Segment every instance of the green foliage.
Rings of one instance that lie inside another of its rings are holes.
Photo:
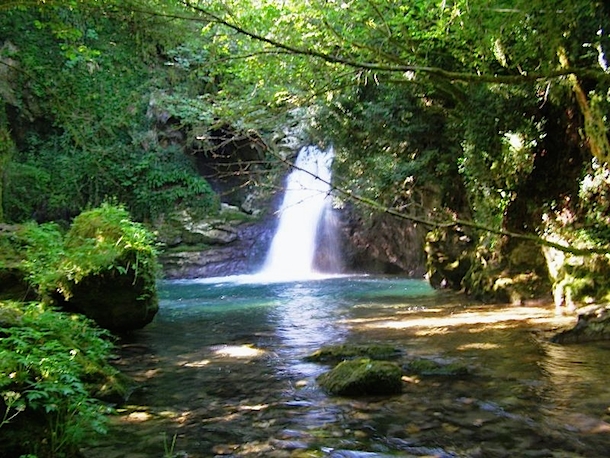
[[[107,362],[113,347],[110,335],[82,316],[60,313],[38,304],[26,305],[2,302],[0,308],[5,317],[10,310],[18,318],[9,323],[5,320],[0,322],[0,387],[0,432],[4,452],[16,456],[26,453],[36,454],[39,458],[71,455],[89,434],[105,432],[105,414],[108,408],[92,396],[104,385],[116,383],[119,374]]]
[[[588,172],[582,182],[579,192],[579,211],[582,215],[583,225],[576,232],[583,241],[598,244],[602,244],[607,243],[610,239],[610,169],[608,165],[602,165],[594,163],[592,168]]]
[[[60,274],[59,269],[60,262],[65,255],[64,235],[58,224],[50,223],[39,225],[32,223],[28,223],[20,228],[15,235],[17,244],[20,250],[22,260],[19,267],[23,271],[29,283],[39,294],[44,295],[47,290],[55,288]]]
[[[47,203],[50,199],[47,193],[51,185],[51,175],[44,169],[25,163],[11,162],[7,168],[5,176],[7,186],[3,198],[3,206],[6,213],[11,221],[26,221],[35,218],[37,214],[45,209]]]
[[[97,274],[104,270],[117,270],[121,274],[130,269],[134,270],[136,279],[139,273],[151,276],[154,283],[156,271],[156,252],[154,246],[153,235],[141,224],[131,221],[129,213],[123,208],[104,203],[100,208],[84,212],[75,218],[65,238],[66,256],[60,263],[60,270],[63,281],[77,283],[87,276]],[[69,296],[69,291],[64,290],[64,296]],[[66,285],[61,285],[65,289]]]
[[[94,207],[111,198],[124,202],[136,219],[154,219],[168,209],[183,205],[193,205],[202,212],[214,212],[218,204],[208,183],[198,175],[194,165],[173,142],[164,140],[148,111],[149,98],[165,73],[164,67],[155,68],[157,48],[175,45],[182,32],[173,33],[168,21],[114,9],[110,3],[100,15],[101,4],[87,3],[65,10],[62,4],[54,4],[52,8],[12,10],[0,20],[0,41],[10,40],[16,50],[11,57],[22,70],[15,73],[17,81],[8,88],[19,104],[17,122],[27,123],[29,117],[38,119],[20,139],[13,165],[7,170],[4,206],[8,221],[20,222],[34,217],[38,220],[66,219],[89,207]],[[144,56],[133,51],[145,45],[154,47]]]
[[[388,85],[371,83],[336,98],[318,115],[318,122],[325,130],[319,134],[330,136],[337,150],[335,165],[337,179],[340,184],[378,202],[382,205],[407,208],[410,215],[421,212],[426,198],[423,194],[435,193],[444,205],[460,208],[459,197],[461,193],[456,157],[459,153],[450,124],[447,110],[440,104],[429,106],[408,87],[396,88]]]
[[[85,278],[106,273],[114,273],[118,276],[129,275],[134,283],[139,279],[143,294],[149,300],[154,300],[156,296],[156,283],[158,272],[153,234],[141,224],[132,221],[125,207],[104,204],[98,208],[83,213],[76,217],[67,233],[54,223],[41,224],[29,223],[20,227],[13,235],[11,240],[0,238],[11,250],[5,250],[2,262],[23,272],[26,279],[32,288],[37,291],[40,297],[49,300],[57,299],[56,292],[64,299],[69,299],[75,286]]]
[[[14,146],[12,140],[6,127],[6,123],[1,114],[0,116],[0,222],[4,221],[4,211],[3,207],[5,180],[5,171],[10,162],[13,152]],[[4,108],[1,103],[0,102],[0,109]]]
[[[478,221],[489,226],[499,228],[508,202],[513,199],[518,188],[532,170],[534,156],[532,150],[545,134],[543,128],[533,117],[539,100],[528,93],[527,88],[519,87],[478,86],[469,90],[465,110],[469,114],[458,120],[456,128],[462,132],[462,153],[458,161],[460,174],[462,175],[470,197],[470,201]]]

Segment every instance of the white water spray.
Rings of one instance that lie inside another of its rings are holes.
[[[285,195],[279,212],[280,220],[263,268],[259,274],[277,279],[299,279],[310,278],[317,275],[313,266],[316,250],[316,238],[319,225],[330,202],[330,195],[331,165],[334,154],[332,147],[325,151],[313,146],[307,146],[300,150],[293,170],[288,177]]]

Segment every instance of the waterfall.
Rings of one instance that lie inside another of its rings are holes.
[[[316,241],[319,229],[330,203],[330,194],[331,165],[334,154],[332,147],[325,151],[313,146],[308,146],[301,149],[292,170],[287,179],[285,195],[279,211],[279,223],[264,265],[261,274],[269,277],[281,279],[299,279],[315,276],[314,262],[316,251]]]

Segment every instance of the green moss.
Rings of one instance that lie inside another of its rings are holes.
[[[346,360],[337,365],[334,369],[318,377],[318,381],[323,389],[334,395],[347,396],[388,395],[400,393],[402,389],[402,383],[401,379],[402,373],[400,367],[393,363],[385,361],[377,361],[369,359]]]
[[[394,358],[400,354],[400,350],[392,346],[381,344],[359,345],[344,345],[338,345],[326,346],[307,356],[305,359],[312,362],[338,362],[344,360],[358,358],[367,358],[375,360],[382,360]]]
[[[429,359],[418,359],[420,358],[412,360],[405,365],[404,369],[407,373],[412,374],[428,376],[465,376],[470,374],[468,367],[460,363],[449,363],[445,364]]]

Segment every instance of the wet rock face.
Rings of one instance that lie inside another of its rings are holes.
[[[163,268],[164,277],[169,279],[210,277],[250,273],[256,270],[263,263],[272,235],[272,230],[266,222],[262,221],[255,223],[244,223],[232,226],[235,237],[230,243],[189,247],[187,246],[163,253],[159,258]]]
[[[368,221],[349,209],[342,212],[342,228],[345,263],[347,270],[361,272],[388,274],[406,274],[413,277],[423,277],[426,271],[425,266],[426,258],[424,250],[425,229],[408,221],[384,214],[375,215]]]
[[[321,375],[318,380],[322,388],[334,395],[345,396],[388,395],[400,393],[402,389],[402,371],[398,365],[387,361],[379,361],[368,359],[345,360],[330,371]]]

